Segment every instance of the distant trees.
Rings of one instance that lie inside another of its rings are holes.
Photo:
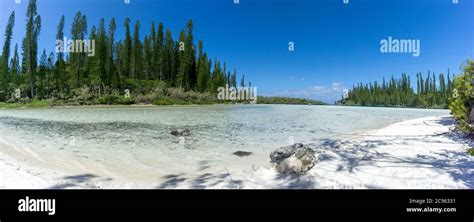
[[[116,69],[115,59],[117,55],[116,56],[115,49],[115,37],[116,25],[114,17],[110,22],[109,24],[108,33],[108,41],[107,46],[108,52],[107,71],[108,75],[107,76],[106,83],[107,85],[111,85],[112,89],[118,86],[119,78],[118,73],[116,73],[117,67]]]
[[[58,50],[57,56],[57,60],[55,63],[54,69],[55,75],[55,94],[61,94],[65,91],[65,87],[68,76],[66,74],[66,66],[64,56],[64,54],[62,50]],[[57,30],[56,39],[60,41],[63,40],[64,37],[65,15],[61,16],[60,21],[57,27]]]
[[[9,68],[10,46],[13,33],[14,22],[15,18],[15,14],[13,11],[10,16],[6,27],[5,36],[5,42],[3,48],[0,62],[2,63],[1,68],[2,75],[0,77],[0,83],[3,89],[3,93],[0,96],[0,98],[4,98],[8,96],[9,92],[9,85],[8,87],[9,79]]]
[[[124,24],[125,28],[125,37],[124,41],[123,54],[122,53],[123,59],[123,64],[124,64],[122,72],[124,74],[125,78],[129,78],[130,77],[132,49],[132,44],[130,28],[130,19],[127,17],[125,20]]]
[[[154,60],[156,64],[157,78],[157,79],[162,80],[164,80],[164,58],[165,54],[164,43],[164,38],[163,25],[160,21],[158,28],[158,32],[157,37],[154,43]]]
[[[125,28],[125,34],[122,39],[116,39],[116,22],[113,17],[106,28],[106,20],[101,18],[98,26],[92,26],[89,31],[86,16],[79,11],[73,18],[70,30],[71,40],[85,40],[87,34],[90,40],[95,40],[95,55],[91,56],[84,51],[80,52],[64,52],[60,50],[56,53],[43,50],[38,65],[38,39],[41,27],[41,18],[37,13],[37,7],[36,0],[30,0],[28,5],[27,14],[26,34],[21,45],[22,55],[21,62],[17,45],[12,56],[10,54],[10,43],[12,38],[15,15],[13,11],[8,21],[5,33],[6,37],[0,60],[0,101],[18,101],[12,90],[21,89],[21,98],[36,99],[48,99],[67,100],[71,98],[91,98],[83,93],[88,93],[97,98],[111,94],[122,94],[126,89],[135,94],[153,91],[152,86],[163,84],[169,87],[175,87],[187,91],[197,91],[203,93],[217,93],[217,88],[226,84],[236,86],[236,71],[232,74],[226,72],[226,67],[222,68],[220,60],[211,61],[203,50],[204,45],[201,40],[195,47],[193,32],[194,26],[192,20],[187,21],[186,28],[180,32],[179,40],[174,40],[170,29],[165,30],[162,23],[152,23],[149,34],[140,35],[140,21],[134,21],[133,34],[130,26],[131,20],[127,17],[123,24]],[[64,37],[65,18],[64,14],[60,19],[57,26],[56,39],[63,41]]]
[[[12,86],[12,88],[19,86],[21,75],[20,77],[21,70],[18,51],[18,46],[19,45],[15,44],[13,57],[12,58],[10,64],[10,79]],[[4,71],[7,72],[7,70]]]
[[[35,88],[37,65],[38,38],[40,33],[41,25],[41,17],[37,13],[37,9],[36,0],[30,0],[27,9],[27,15],[26,34],[23,40],[23,62],[25,69],[26,74],[29,78],[29,82],[30,88],[29,95],[34,99],[35,93]]]
[[[203,52],[203,42],[199,40],[198,45],[198,53],[197,74],[197,78],[196,87],[197,91],[202,92],[206,91],[208,88],[208,84],[210,77],[210,62],[208,59],[207,54]]]
[[[131,78],[134,79],[142,79],[143,67],[143,62],[142,55],[143,57],[142,50],[142,43],[141,45],[139,30],[141,25],[139,21],[138,20],[135,24],[133,37],[132,52],[132,69]]]
[[[340,103],[348,105],[375,106],[413,107],[421,107],[426,108],[430,107],[435,108],[447,108],[450,101],[453,88],[453,84],[450,78],[449,70],[447,76],[447,83],[445,80],[444,74],[439,74],[439,81],[436,80],[436,75],[429,72],[424,80],[421,73],[416,73],[416,93],[412,86],[410,77],[406,74],[402,74],[401,78],[397,79],[392,76],[390,80],[387,82],[383,79],[382,83],[376,82],[365,84],[360,83],[348,91],[347,97],[342,99]]]
[[[81,87],[81,83],[82,75],[85,69],[83,63],[85,63],[85,53],[76,52],[69,55],[69,63],[71,70],[70,70],[73,75],[75,79],[75,87],[77,88]],[[87,25],[86,16],[81,14],[80,10],[75,16],[72,24],[71,33],[72,39],[77,40],[81,40],[85,39],[85,35],[87,34]]]
[[[108,37],[106,31],[105,24],[105,20],[101,19],[100,21],[96,39],[96,62],[95,66],[97,67],[97,75],[93,77],[92,81],[101,92],[105,90],[104,85],[112,84],[108,81],[110,80],[108,73],[109,69],[108,64],[111,56],[108,49],[110,47],[109,44]]]

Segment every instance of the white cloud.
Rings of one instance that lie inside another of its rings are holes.
[[[291,81],[296,80],[302,81],[306,80],[302,77],[295,76],[291,76],[290,75],[289,80],[293,80]]]
[[[337,83],[332,83],[332,90],[335,92],[341,92],[345,89],[342,83],[341,83],[335,82]]]

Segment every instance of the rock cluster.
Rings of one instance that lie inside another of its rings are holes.
[[[170,134],[174,136],[180,137],[189,136],[190,134],[190,130],[186,129],[185,129],[181,131],[175,130],[171,131]]]
[[[316,163],[316,158],[315,151],[311,148],[300,143],[298,143],[285,147],[281,147],[271,153],[270,156],[271,161],[270,162],[277,171],[281,173],[295,173],[299,174],[304,173],[311,169]]]

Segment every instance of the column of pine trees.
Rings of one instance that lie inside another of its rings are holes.
[[[196,46],[194,42],[192,19],[187,22],[186,29],[181,30],[178,41],[173,39],[171,30],[165,28],[161,22],[156,28],[154,21],[151,26],[149,34],[141,36],[140,29],[140,21],[133,22],[127,17],[123,24],[125,31],[122,40],[115,31],[118,25],[113,17],[108,24],[105,19],[100,19],[98,27],[92,26],[89,30],[86,16],[79,11],[72,19],[72,25],[68,31],[65,26],[66,18],[61,15],[57,28],[56,39],[63,40],[66,31],[70,33],[70,39],[77,40],[90,39],[95,41],[95,55],[91,57],[84,53],[70,53],[41,51],[38,58],[38,40],[41,28],[41,17],[37,13],[37,7],[36,0],[30,0],[28,4],[26,24],[26,33],[20,49],[15,44],[13,57],[10,55],[11,41],[16,13],[12,12],[5,30],[5,40],[0,58],[0,101],[7,102],[16,102],[20,100],[45,99],[55,99],[64,100],[78,96],[86,89],[92,95],[90,99],[112,93],[122,93],[126,88],[133,93],[143,93],[158,84],[164,84],[168,87],[180,88],[186,91],[192,91],[216,93],[218,87],[226,85],[236,86],[237,75],[236,71],[229,75],[217,59],[211,60],[203,50],[203,41],[198,41]],[[22,61],[18,61],[21,53]],[[21,92],[20,98],[16,95]]]
[[[429,72],[424,78],[423,73],[416,73],[416,90],[412,87],[411,78],[406,74],[402,74],[400,78],[394,78],[393,76],[387,81],[383,79],[382,83],[376,82],[365,84],[360,83],[349,90],[347,97],[343,99],[339,102],[348,105],[373,106],[406,107],[433,108],[447,108],[452,99],[452,95],[454,84],[451,79],[451,75],[448,69],[447,80],[444,74],[439,74],[437,79],[436,74]]]

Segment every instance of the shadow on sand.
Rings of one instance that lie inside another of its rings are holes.
[[[444,133],[419,137],[418,138],[411,136],[403,137],[397,136],[378,139],[359,141],[325,139],[319,144],[311,144],[314,148],[317,154],[319,163],[336,159],[338,160],[336,171],[341,172],[355,173],[358,167],[368,166],[379,167],[377,164],[383,163],[383,167],[404,167],[408,170],[415,168],[423,168],[432,169],[441,174],[448,174],[454,181],[463,183],[467,188],[474,188],[474,176],[472,172],[474,165],[472,158],[464,151],[451,151],[443,149],[429,155],[423,155],[419,154],[415,156],[401,158],[393,156],[387,153],[380,152],[375,149],[382,146],[393,145],[406,145],[413,141],[422,141],[428,144],[433,144],[446,143],[446,138],[456,144],[465,139],[454,133]],[[191,177],[185,174],[170,174],[160,178],[160,184],[154,188],[161,189],[185,188],[194,189],[217,188],[238,189],[244,187],[244,181],[235,179],[227,172],[224,173],[202,173]],[[317,180],[310,175],[305,175],[277,174],[273,180],[278,184],[283,184],[278,188],[291,189],[309,189],[318,187]],[[69,176],[62,178],[67,182],[51,187],[51,189],[60,189],[80,187],[94,188],[94,181],[104,180],[93,174],[82,174],[78,175]],[[439,120],[430,122],[424,124],[440,124],[446,126],[452,125],[452,119],[447,117]],[[208,161],[201,161],[199,171],[204,171],[210,167]],[[361,184],[358,188],[380,189],[384,187],[377,187]],[[335,188],[344,188],[345,184],[337,184]],[[393,178],[397,176],[391,175],[387,175]],[[405,180],[408,178],[400,178],[400,180]],[[413,178],[414,181],[419,178]]]
[[[372,148],[388,145],[405,145],[410,141],[423,141],[427,143],[446,143],[446,140],[440,140],[447,138],[455,143],[459,143],[459,140],[466,140],[455,133],[445,133],[416,138],[410,137],[404,138],[400,141],[400,137],[396,137],[392,138],[388,137],[381,140],[366,140],[362,142],[354,142],[328,139],[324,140],[321,146],[327,148],[322,150],[329,150],[337,156],[331,156],[325,157],[324,154],[319,155],[319,162],[334,158],[338,158],[343,162],[338,165],[337,171],[346,171],[352,174],[357,167],[366,166],[376,166],[376,163],[384,162],[384,167],[406,167],[408,171],[411,168],[431,168],[442,174],[449,174],[454,181],[462,183],[470,188],[474,188],[474,175],[472,171],[474,164],[471,157],[464,151],[454,151],[442,149],[431,155],[417,155],[413,157],[400,158],[384,153],[379,152]],[[431,123],[424,124],[438,124],[448,126],[453,124],[452,118],[446,117]],[[412,178],[415,180],[418,178]]]
[[[229,173],[212,174],[208,173],[204,173],[194,178],[186,178],[181,175],[172,174],[162,177],[166,180],[156,187],[158,189],[165,189],[182,187],[186,188],[195,189],[204,189],[207,187],[215,187],[215,186],[224,188],[237,189],[241,188],[243,181],[239,180],[235,180],[231,177]]]
[[[81,188],[90,188],[94,189],[101,188],[101,187],[94,184],[98,180],[108,181],[113,180],[109,178],[103,179],[102,179],[96,175],[92,174],[81,174],[77,175],[67,176],[60,179],[66,181],[64,182],[56,185],[49,188],[50,189],[59,189],[76,188],[80,187]]]

